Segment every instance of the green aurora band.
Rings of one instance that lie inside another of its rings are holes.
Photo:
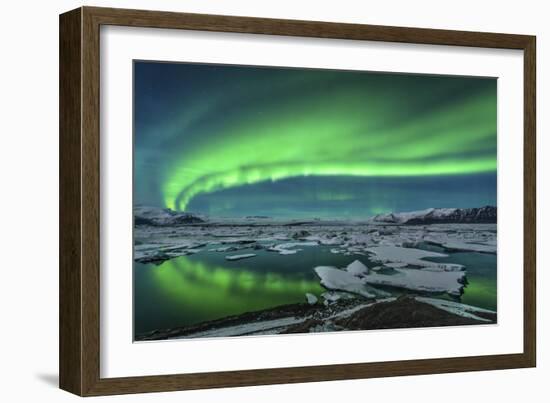
[[[194,90],[192,105],[180,104],[174,118],[153,129],[171,150],[162,161],[160,191],[165,208],[184,211],[192,199],[198,195],[235,187],[302,176],[319,176],[404,177],[484,173],[496,171],[496,79],[491,79],[325,71],[217,66],[217,73],[229,68],[231,80],[207,87],[202,93]]]

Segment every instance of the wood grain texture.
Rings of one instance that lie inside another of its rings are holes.
[[[60,387],[75,394],[86,396],[269,384],[319,381],[530,367],[536,364],[535,277],[536,196],[535,129],[535,36],[470,32],[272,19],[84,7],[64,14],[60,18],[60,358]],[[120,378],[100,378],[100,271],[99,262],[100,234],[99,227],[100,207],[99,62],[99,33],[101,25],[112,25],[312,37],[494,48],[521,49],[524,53],[524,264],[524,353],[518,354],[318,366]]]
[[[524,49],[524,352],[525,358],[532,366],[536,366],[536,41],[535,37],[531,37]]]
[[[81,112],[82,118],[82,186],[82,253],[82,334],[83,352],[82,389],[86,395],[93,389],[99,377],[100,371],[100,238],[100,168],[99,89],[100,85],[99,76],[100,71],[99,64],[99,26],[89,14],[87,10],[82,8],[82,102],[84,107]]]
[[[83,348],[81,337],[82,333],[81,286],[82,282],[81,257],[81,188],[80,162],[81,156],[81,72],[81,36],[80,32],[81,10],[78,9],[60,16],[60,68],[59,75],[60,108],[59,121],[60,128],[59,149],[59,173],[60,187],[59,222],[60,230],[59,243],[60,247],[59,254],[59,327],[60,338],[59,344],[60,388],[81,395],[82,359],[81,355]]]
[[[228,16],[170,12],[88,7],[84,8],[99,22],[106,25],[117,25],[211,31],[311,37],[341,39],[430,44],[496,48],[523,49],[530,36],[522,35],[430,29],[354,24],[347,24],[326,22]]]

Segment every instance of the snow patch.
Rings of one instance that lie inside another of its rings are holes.
[[[475,313],[483,313],[496,314],[496,312],[489,310],[465,304],[450,301],[424,297],[414,297],[417,301],[426,303],[451,313],[461,316],[485,322],[491,322],[491,320],[475,315]]]
[[[299,323],[304,321],[304,318],[287,317],[278,319],[265,321],[254,323],[248,323],[239,325],[207,330],[205,331],[195,333],[186,336],[174,337],[174,339],[191,338],[214,337],[220,337],[239,336],[249,334],[254,334],[258,332],[264,332]]]

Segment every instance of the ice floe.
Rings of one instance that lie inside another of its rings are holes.
[[[457,239],[453,239],[450,237],[446,236],[441,239],[435,239],[430,237],[425,239],[428,242],[440,246],[445,249],[451,251],[468,251],[484,253],[496,253],[497,249],[496,242],[492,242],[492,240],[480,243],[484,241],[477,242],[468,242],[463,240]]]
[[[318,302],[318,298],[314,295],[310,293],[306,293],[305,295],[307,303],[311,305],[313,305],[317,303]]]
[[[242,259],[251,258],[256,256],[256,254],[249,253],[251,254],[232,255],[225,256],[225,259],[231,261],[239,260]]]
[[[326,266],[319,266],[314,269],[317,275],[319,276],[321,285],[330,290],[334,290],[350,292],[368,298],[375,298],[378,296],[386,296],[390,294],[369,286],[360,278],[344,270],[338,269],[334,267]]]
[[[385,267],[394,268],[402,268],[407,267],[408,263],[398,262],[390,262],[384,264]]]
[[[217,252],[228,252],[238,250],[238,248],[231,246],[224,246],[226,247],[222,247],[210,249],[210,251]]]
[[[459,271],[464,270],[464,266],[459,264],[445,263],[440,263],[424,260],[424,258],[444,257],[448,257],[448,255],[436,252],[429,251],[421,249],[398,247],[400,246],[378,246],[369,248],[366,250],[374,255],[370,258],[373,260],[384,264],[391,263],[404,263],[408,265],[431,268],[436,270],[447,271]]]
[[[456,296],[460,296],[463,292],[466,275],[465,271],[433,271],[421,269],[401,269],[397,268],[393,270],[397,273],[388,275],[376,273],[368,274],[362,278],[365,282],[371,285],[387,286],[417,291],[433,293],[446,293]]]
[[[309,241],[305,241],[303,242],[299,242],[285,243],[272,246],[267,249],[270,251],[277,252],[282,255],[288,255],[295,254],[303,249],[294,249],[300,246],[317,246],[318,244],[317,242]]]
[[[321,280],[321,285],[330,290],[346,291],[364,296],[368,298],[389,294],[376,288],[376,286],[383,286],[432,293],[447,293],[454,296],[461,296],[466,282],[466,272],[457,270],[418,269],[392,268],[392,274],[384,274],[379,271],[370,272],[366,265],[356,259],[342,270],[334,267],[322,266],[316,267],[315,271]]]
[[[180,240],[175,244],[152,243],[135,245],[134,250],[134,261],[145,263],[154,262],[159,262],[170,259],[174,257],[193,254],[202,251],[199,249],[207,244],[202,242]]]

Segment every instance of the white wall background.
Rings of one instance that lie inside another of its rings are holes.
[[[31,401],[60,402],[78,401],[76,397],[57,389],[58,337],[58,85],[58,14],[81,5],[77,0],[39,1],[14,1],[3,3],[1,30],[0,95],[0,174],[2,194],[0,198],[0,251],[2,255],[0,353],[0,395],[5,402]],[[474,402],[486,400],[505,402],[529,401],[534,403],[548,401],[550,392],[546,384],[550,368],[550,317],[545,310],[550,303],[550,278],[544,269],[550,266],[550,254],[547,248],[550,237],[544,228],[550,224],[550,213],[542,207],[550,202],[550,189],[545,175],[550,169],[550,139],[543,135],[550,130],[550,117],[545,113],[550,107],[549,77],[544,73],[550,70],[550,27],[544,1],[464,1],[458,2],[424,1],[319,1],[293,0],[262,1],[228,0],[222,2],[211,0],[123,0],[119,1],[89,1],[88,5],[316,20],[533,34],[537,35],[538,57],[538,243],[538,368],[531,369],[302,384],[110,397],[99,398],[109,402],[153,402],[161,398],[165,401],[220,402],[264,402],[310,400],[321,402],[348,399],[371,401]]]

